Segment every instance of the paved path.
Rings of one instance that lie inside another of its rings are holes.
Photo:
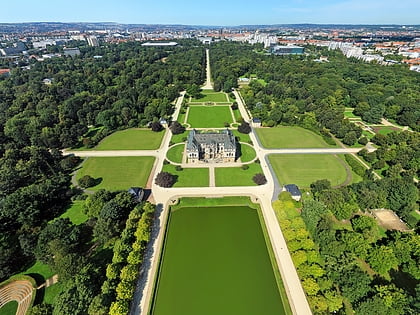
[[[214,165],[213,165],[209,167],[209,187],[216,187],[215,178],[215,169]]]
[[[206,81],[204,86],[202,86],[202,89],[213,89],[213,87],[211,81],[210,58],[209,49],[206,49]]]

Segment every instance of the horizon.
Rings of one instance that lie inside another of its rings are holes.
[[[406,0],[402,3],[395,4],[393,0],[373,0],[369,1],[359,0],[319,0],[315,1],[305,0],[280,1],[268,0],[263,4],[255,3],[244,5],[242,1],[234,0],[227,3],[219,0],[215,0],[206,7],[201,4],[191,0],[187,0],[180,4],[164,0],[157,3],[151,3],[142,1],[128,0],[119,3],[109,0],[93,0],[88,2],[80,0],[75,0],[70,3],[57,3],[50,0],[46,0],[41,3],[27,0],[16,2],[6,2],[3,6],[1,18],[2,23],[43,23],[51,22],[60,23],[107,23],[130,24],[212,26],[271,25],[306,24],[337,25],[419,25],[420,2],[416,0]],[[116,21],[114,22],[100,22],[102,21]]]

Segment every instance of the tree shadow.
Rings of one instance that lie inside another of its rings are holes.
[[[99,178],[95,178],[94,181],[94,185],[92,186],[96,186],[100,184],[101,182],[102,184],[103,178],[101,177],[97,177]]]

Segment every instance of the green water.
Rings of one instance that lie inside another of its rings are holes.
[[[227,314],[232,315],[259,314],[284,314],[284,309],[268,253],[257,211],[248,207],[219,207],[181,208],[171,213],[160,276],[152,313],[156,315],[188,315]]]

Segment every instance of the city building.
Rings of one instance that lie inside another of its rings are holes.
[[[224,162],[234,162],[236,157],[236,141],[234,136],[230,130],[226,129],[219,132],[200,132],[194,129],[189,133],[187,141],[186,151],[188,163],[196,163],[200,161],[207,162],[223,163]]]
[[[99,45],[99,43],[97,37],[93,35],[89,36],[87,36],[86,39],[88,43],[89,46],[94,47],[98,47]]]
[[[80,51],[79,48],[64,48],[64,55],[66,56],[70,56],[72,57],[80,55]]]
[[[288,55],[292,54],[295,55],[299,54],[303,54],[304,50],[304,48],[303,47],[295,46],[290,45],[290,46],[273,45],[271,46],[270,47],[270,52],[277,55]]]

